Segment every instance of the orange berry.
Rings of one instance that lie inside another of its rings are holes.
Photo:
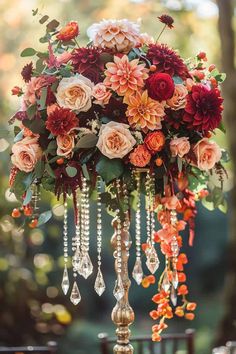
[[[159,317],[159,315],[157,311],[155,310],[154,310],[149,313],[150,317],[154,320],[157,320]]]
[[[184,316],[184,312],[182,307],[178,306],[175,311],[175,314],[179,317],[183,317]]]
[[[186,309],[190,311],[194,311],[196,309],[197,305],[196,303],[192,302],[193,303],[189,302],[186,307]]]
[[[155,72],[157,68],[156,65],[151,65],[149,69],[150,69],[151,72]]]
[[[64,163],[64,159],[62,158],[60,158],[56,160],[56,162],[58,165],[62,165]]]
[[[146,243],[143,243],[142,246],[142,250],[145,252],[149,247],[150,246]]]
[[[194,320],[195,316],[195,314],[191,313],[186,313],[185,316],[186,319],[189,320]]]
[[[181,272],[178,273],[178,278],[179,282],[185,282],[186,281],[186,277],[185,273]]]
[[[14,208],[11,215],[12,215],[13,218],[19,218],[21,215],[21,213],[19,209],[18,208]]]
[[[158,158],[155,160],[156,166],[160,167],[163,163],[163,160],[160,158]]]
[[[188,259],[185,253],[181,253],[181,255],[180,253],[178,258],[183,264],[187,264],[188,263]]]
[[[186,285],[184,284],[182,285],[178,288],[178,295],[187,295],[188,293],[188,289]]]
[[[155,284],[155,282],[156,280],[154,275],[149,275],[147,278],[150,283],[151,284]]]
[[[144,288],[148,288],[150,286],[150,282],[146,276],[142,281],[142,285]]]
[[[28,207],[24,208],[24,215],[27,216],[31,216],[33,214],[33,210],[32,207]]]
[[[152,336],[152,341],[156,342],[160,342],[162,338],[161,337],[158,333],[153,333]]]
[[[212,88],[216,88],[218,85],[218,84],[217,80],[213,77],[211,79],[210,77],[211,85],[214,87]]]
[[[215,64],[211,64],[208,69],[209,72],[213,71],[216,67]]]
[[[36,228],[38,223],[38,219],[32,219],[30,223],[29,222],[29,227],[32,228]]]
[[[198,59],[205,60],[206,60],[206,53],[205,52],[201,52],[197,55]]]

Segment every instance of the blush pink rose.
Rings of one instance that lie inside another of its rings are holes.
[[[222,155],[220,147],[214,142],[210,141],[206,138],[204,138],[198,142],[194,147],[193,150],[195,154],[197,161],[197,167],[201,170],[208,170],[212,169],[217,162],[221,159],[221,155]]]
[[[186,87],[184,85],[180,84],[176,84],[175,87],[174,93],[172,97],[166,101],[168,107],[169,106],[171,109],[176,110],[182,109],[185,107],[186,103],[186,96],[188,95],[188,91]]]
[[[165,206],[165,208],[169,210],[173,210],[177,208],[180,204],[179,200],[178,199],[175,195],[171,195],[173,196],[168,196],[164,197],[161,199],[161,203]]]
[[[158,231],[157,232],[158,237],[163,241],[167,243],[169,243],[173,238],[174,235],[175,237],[177,233],[175,228],[171,225],[167,223],[165,224],[164,224],[162,229]]]
[[[102,106],[107,105],[109,101],[112,94],[110,90],[108,90],[106,86],[102,83],[97,83],[93,88],[92,92],[92,96],[95,98],[94,103]]]
[[[40,160],[42,156],[42,150],[39,145],[38,142],[38,137],[33,137],[27,136],[20,141],[14,144],[12,148],[12,153],[11,160],[13,164],[14,165],[20,170],[26,172],[31,172],[34,168],[38,160]]]
[[[26,106],[26,107],[32,104],[34,104],[36,103],[36,99],[40,97],[41,91],[42,88],[47,86],[51,84],[57,80],[56,77],[43,75],[42,76],[36,77],[32,77],[26,88],[25,93],[23,97],[23,104],[27,105]]]
[[[182,137],[178,138],[175,138],[170,141],[170,149],[173,157],[178,156],[182,158],[185,155],[189,152],[190,148],[190,144],[188,139],[190,139],[187,137]]]
[[[112,121],[100,127],[99,139],[97,143],[97,146],[101,153],[106,156],[110,159],[118,158],[122,158],[130,152],[136,143],[136,141],[132,135],[129,130],[129,126],[125,124]]]
[[[74,134],[70,134],[66,135],[58,135],[56,139],[57,143],[57,154],[58,156],[71,157],[73,152],[74,151],[72,151],[75,145]]]

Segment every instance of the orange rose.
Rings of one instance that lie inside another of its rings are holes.
[[[151,152],[152,153],[158,152],[158,151],[162,150],[163,147],[165,143],[165,138],[164,134],[160,131],[154,131],[156,132],[149,133],[146,137],[144,141],[147,147]]]
[[[26,172],[31,172],[34,168],[38,160],[40,160],[42,156],[42,150],[39,145],[38,142],[38,138],[36,137],[28,137],[29,136],[26,137],[20,141],[15,143],[12,148],[12,153],[11,160],[14,165],[20,170]]]
[[[73,148],[74,148],[75,143],[74,142],[74,136],[72,133],[71,135],[67,134],[69,135],[58,135],[56,139],[58,148],[57,149],[57,155],[61,156],[70,157],[71,157]]]
[[[147,166],[151,159],[151,155],[145,145],[138,145],[135,149],[130,155],[130,163],[137,167],[143,167]]]
[[[187,137],[181,137],[179,138],[173,138],[170,142],[170,150],[173,157],[176,157],[177,155],[182,158],[185,155],[189,152],[190,148],[189,138]]]
[[[66,26],[61,29],[57,35],[57,39],[61,40],[62,41],[68,41],[72,39],[73,39],[78,36],[79,32],[79,28],[77,22],[73,21],[71,22],[69,22]]]

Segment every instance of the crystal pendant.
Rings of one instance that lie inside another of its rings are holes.
[[[178,280],[178,273],[176,270],[172,272],[172,283],[174,288],[177,289],[179,281]]]
[[[65,264],[63,275],[61,286],[64,294],[66,295],[68,291],[69,287],[69,279],[68,274],[67,267]]]
[[[168,278],[168,274],[166,271],[162,282],[162,288],[166,293],[169,289],[171,284],[170,283]]]
[[[92,274],[93,270],[93,266],[89,255],[87,251],[86,253],[83,254],[79,265],[77,270],[79,274],[83,276],[86,279]]]
[[[140,258],[137,258],[133,269],[132,275],[134,279],[137,283],[139,285],[141,284],[143,277],[142,263]]]
[[[74,282],[73,287],[71,293],[70,299],[73,304],[76,305],[81,301],[81,296],[76,282]]]
[[[72,264],[74,269],[78,272],[79,272],[80,266],[80,257],[81,255],[79,250],[78,248],[75,252],[75,253],[72,260]]]
[[[100,268],[98,270],[97,276],[95,282],[94,288],[96,292],[99,296],[101,296],[105,290],[106,286],[105,285],[104,279]]]
[[[170,298],[173,305],[176,306],[177,302],[177,296],[176,291],[174,287],[175,286],[172,286],[171,291]]]
[[[115,284],[115,286],[113,292],[113,294],[115,297],[117,301],[119,301],[123,298],[124,294],[124,289],[122,280],[120,275],[119,273]]]
[[[147,267],[152,274],[154,274],[159,267],[159,265],[160,263],[155,249],[154,246],[151,246],[150,250],[149,248],[146,254],[147,258],[146,263]]]

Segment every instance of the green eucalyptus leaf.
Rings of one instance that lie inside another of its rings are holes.
[[[96,146],[98,139],[98,137],[94,134],[87,134],[83,136],[79,139],[79,140],[76,145],[76,148],[91,148]]]
[[[34,171],[36,179],[37,178],[41,178],[43,175],[45,168],[45,162],[41,160],[38,160],[40,161],[36,161],[38,162],[36,163]]]
[[[26,57],[33,56],[37,53],[35,49],[31,48],[27,48],[23,50],[20,55],[22,57]]]
[[[175,76],[174,75],[173,80],[176,86],[177,83],[178,84],[183,84],[183,81],[179,76]]]
[[[29,189],[27,189],[26,193],[23,203],[24,207],[25,206],[30,203],[30,202],[32,198],[32,191],[29,187]]]
[[[86,164],[83,164],[82,167],[83,174],[86,179],[86,180],[90,180],[90,176],[88,171],[87,166]]]
[[[38,134],[46,132],[45,131],[45,125],[44,121],[40,119],[30,120],[26,119],[25,121],[24,119],[24,126],[30,129],[34,134]]]
[[[97,173],[101,176],[106,183],[108,183],[113,180],[113,179],[118,178],[123,174],[124,170],[124,165],[121,159],[110,159],[104,156],[102,156],[99,160],[97,164],[96,169]]]
[[[32,119],[35,115],[37,110],[37,106],[36,104],[32,104],[34,105],[30,105],[27,109],[26,112],[29,119]]]
[[[38,108],[41,110],[45,109],[46,101],[47,97],[48,89],[47,87],[43,87],[41,90],[41,93],[40,98],[38,102],[40,107]]]
[[[44,24],[49,18],[49,16],[48,15],[44,15],[39,21],[40,24]]]
[[[50,177],[55,178],[55,174],[49,163],[46,163],[45,168],[45,169]]]
[[[50,220],[52,216],[52,212],[53,211],[50,210],[46,211],[40,214],[38,219],[38,223],[37,226],[40,226],[44,224]]]
[[[17,199],[21,200],[22,196],[27,190],[29,188],[33,181],[33,174],[31,173],[27,173],[23,171],[18,171],[20,172],[17,172],[13,185],[11,189],[14,193]]]
[[[77,170],[75,167],[71,166],[67,166],[66,169],[67,175],[72,178],[76,176],[78,171]]]
[[[55,29],[59,26],[60,23],[56,20],[54,19],[48,23],[46,27],[47,27],[47,32],[51,32],[56,30]]]

